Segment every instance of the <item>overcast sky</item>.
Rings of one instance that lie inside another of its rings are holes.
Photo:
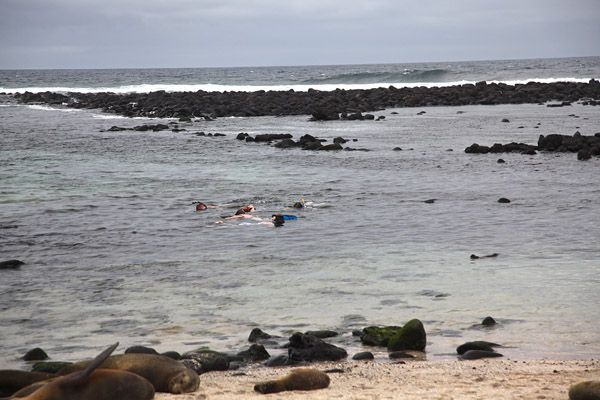
[[[304,65],[422,62],[586,56],[600,56],[600,0],[239,0],[0,0],[0,68],[120,68]]]

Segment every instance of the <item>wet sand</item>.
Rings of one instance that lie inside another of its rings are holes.
[[[328,388],[309,392],[296,391],[265,395],[253,391],[253,387],[257,382],[274,379],[287,375],[294,368],[263,368],[239,371],[211,372],[201,375],[200,389],[195,393],[180,395],[157,393],[155,398],[160,400],[239,399],[396,399],[528,399],[568,399],[568,389],[571,384],[585,380],[600,380],[600,360],[532,360],[522,361],[488,359],[472,361],[412,361],[405,364],[377,362],[318,363],[310,366],[323,370],[339,369],[344,371],[330,373],[331,383]]]

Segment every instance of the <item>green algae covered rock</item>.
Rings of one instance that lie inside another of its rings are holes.
[[[51,373],[55,374],[61,369],[73,363],[70,362],[51,361],[44,361],[35,363],[32,367],[32,371],[39,372]]]
[[[387,346],[388,350],[392,352],[402,350],[414,350],[423,351],[426,346],[426,335],[424,327],[421,321],[417,319],[413,319],[406,324],[402,329],[389,339]]]
[[[402,327],[396,326],[387,326],[383,327],[371,326],[363,329],[360,339],[364,345],[380,346],[385,347],[387,346],[390,339],[402,330]]]

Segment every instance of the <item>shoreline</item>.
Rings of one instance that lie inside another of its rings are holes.
[[[592,79],[587,83],[565,82],[543,83],[535,82],[511,85],[500,83],[488,83],[484,81],[473,84],[437,87],[415,87],[364,89],[322,91],[311,89],[305,92],[287,91],[227,92],[171,92],[161,91],[146,93],[70,93],[64,94],[52,92],[34,93],[28,92],[12,94],[20,103],[43,103],[79,109],[100,109],[106,113],[129,117],[193,119],[198,118],[209,120],[222,117],[238,117],[312,115],[315,121],[347,119],[353,114],[381,111],[389,108],[480,105],[521,104],[541,104],[553,102],[547,106],[561,107],[585,99],[582,104],[595,106],[600,104],[600,81]]]
[[[280,367],[233,371],[214,371],[200,375],[200,387],[197,392],[179,395],[156,393],[155,400],[238,399],[266,398],[271,399],[398,399],[542,399],[568,399],[569,385],[582,381],[600,379],[600,360],[556,360],[550,359],[525,361],[488,359],[471,361],[410,361],[402,363],[364,361],[358,362],[329,362],[309,364],[310,368],[341,371],[329,373],[331,382],[328,388],[308,392],[298,391],[271,394],[267,397],[253,390],[253,385],[261,381],[276,379],[286,375],[297,367]]]

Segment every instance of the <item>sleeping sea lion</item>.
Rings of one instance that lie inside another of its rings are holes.
[[[594,400],[600,399],[600,381],[583,381],[577,383],[570,386],[568,394],[570,400]]]
[[[145,379],[132,373],[124,371],[96,369],[107,358],[118,345],[117,343],[101,353],[83,370],[60,377],[36,383],[14,394],[10,399],[31,400],[79,400],[83,399],[90,400],[149,400],[154,398],[154,387]]]
[[[153,385],[156,392],[163,392],[177,394],[193,392],[198,389],[200,381],[198,374],[194,371],[186,367],[180,362],[165,356],[152,354],[132,353],[115,355],[109,357],[101,364],[101,368],[106,369],[128,371],[143,377],[149,381]],[[89,361],[82,362],[69,365],[59,371],[58,374],[63,375],[84,369],[89,363]]]
[[[307,368],[303,368],[295,370],[286,376],[282,378],[275,380],[258,383],[254,387],[255,391],[265,394],[275,393],[285,391],[299,390],[306,391],[320,389],[328,387],[330,380],[329,376],[325,373],[315,369]]]
[[[46,380],[57,376],[55,374],[31,371],[17,370],[0,370],[0,396],[9,396],[23,388],[37,382]]]

